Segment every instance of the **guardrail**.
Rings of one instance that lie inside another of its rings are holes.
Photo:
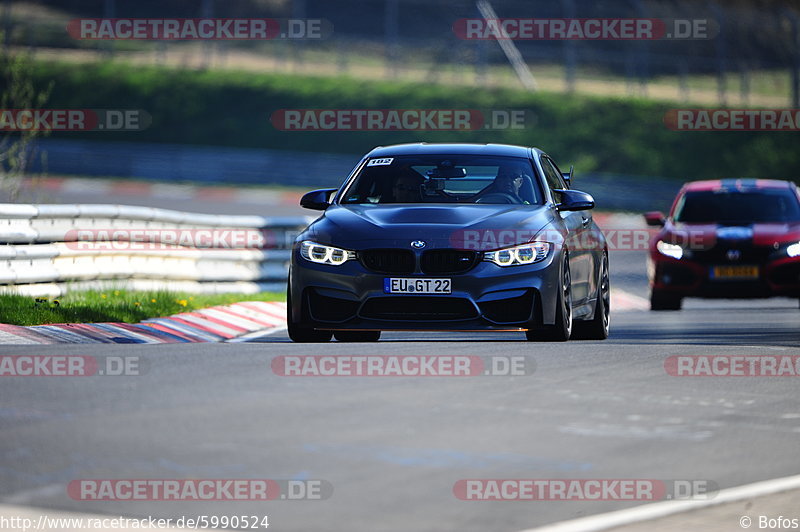
[[[29,170],[32,174],[67,175],[151,180],[163,183],[191,182],[198,184],[232,183],[258,185],[269,183],[308,188],[338,187],[361,158],[361,152],[346,154],[253,148],[242,148],[144,142],[126,142],[53,138],[37,139],[37,149],[47,153],[46,163],[37,157],[32,160]]]
[[[0,204],[0,292],[40,296],[58,296],[74,290],[122,288],[138,290],[169,290],[193,292],[237,292],[280,291],[285,289],[290,249],[295,236],[312,220],[308,217],[274,217],[201,214],[154,208],[119,205],[44,205]]]

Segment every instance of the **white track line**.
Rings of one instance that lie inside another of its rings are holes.
[[[272,328],[248,333],[238,337],[229,339],[224,341],[224,343],[240,343],[244,342],[265,336],[268,336],[287,329],[285,325]]]
[[[681,513],[693,511],[750,498],[754,498],[800,488],[800,475],[791,476],[763,481],[721,490],[712,499],[702,500],[667,501],[643,505],[632,508],[595,515],[524,530],[520,532],[589,532],[600,531],[650,520]]]

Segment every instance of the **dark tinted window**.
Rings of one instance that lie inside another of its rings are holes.
[[[797,198],[791,190],[762,190],[749,191],[699,191],[686,193],[676,207],[675,220],[687,223],[739,223],[743,224],[800,221],[800,209]]]
[[[553,192],[552,191],[559,189],[564,189],[568,188],[562,176],[553,162],[547,157],[543,156],[540,160],[548,186],[551,190],[554,199],[558,203],[562,202],[561,193]]]
[[[341,200],[342,204],[425,203],[491,203],[542,204],[543,195],[530,160],[525,158],[446,154],[441,155],[407,156],[372,158],[366,163],[348,186]]]
[[[560,172],[554,162],[547,157],[542,157],[541,162],[548,184],[551,189],[564,189],[568,188]]]

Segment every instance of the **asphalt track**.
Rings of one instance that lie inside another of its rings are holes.
[[[0,346],[0,355],[53,354],[137,356],[146,362],[144,375],[123,377],[37,378],[5,377],[0,384],[0,503],[105,514],[137,516],[268,515],[272,530],[423,531],[511,531],[639,505],[630,501],[461,501],[452,494],[459,479],[483,478],[708,480],[723,488],[799,473],[800,413],[796,377],[672,377],[663,364],[672,355],[800,355],[800,311],[795,300],[759,301],[690,301],[681,312],[614,311],[611,336],[606,342],[527,343],[521,333],[386,333],[378,344],[293,345],[283,332],[230,344]],[[324,479],[333,486],[333,496],[326,500],[250,502],[78,501],[67,496],[66,485],[74,479],[268,478],[273,479]],[[425,377],[280,377],[269,366],[277,355],[516,355],[535,362],[535,373],[527,376]],[[634,295],[646,297],[644,253],[618,250],[611,255],[612,284]],[[243,212],[234,207],[209,204],[190,209],[205,212]],[[798,513],[795,497],[782,514]]]

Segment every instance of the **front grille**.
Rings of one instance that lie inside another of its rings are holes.
[[[468,300],[461,298],[433,297],[416,296],[406,297],[400,296],[396,297],[377,297],[368,300],[361,309],[360,316],[366,319],[394,320],[399,321],[434,321],[465,320],[477,318],[478,314],[474,306]]]
[[[478,303],[482,313],[485,318],[493,322],[503,324],[528,322],[531,318],[533,307],[533,295],[530,290],[521,296]]]
[[[364,267],[375,272],[382,273],[402,273],[409,274],[414,272],[415,268],[415,257],[413,252],[409,250],[397,249],[372,249],[372,250],[359,251],[358,255],[361,262]]]
[[[691,258],[692,261],[708,265],[749,264],[763,264],[774,250],[772,247],[761,246],[755,247],[748,243],[740,244],[730,241],[719,240],[713,247],[707,250],[699,250],[693,251]],[[736,260],[731,260],[727,257],[727,253],[732,250],[738,251],[741,256]]]
[[[427,250],[422,256],[421,263],[421,270],[427,274],[454,274],[463,273],[471,269],[480,259],[479,253],[475,251],[448,249]]]

